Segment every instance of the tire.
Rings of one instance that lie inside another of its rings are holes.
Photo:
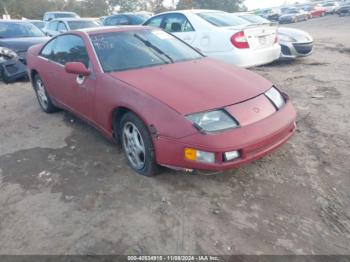
[[[36,74],[33,79],[33,83],[38,101],[41,108],[44,112],[49,113],[53,113],[59,110],[58,109],[54,104],[53,104],[51,99],[47,92],[42,80],[38,74]]]
[[[155,158],[155,152],[151,136],[146,126],[141,119],[131,112],[127,112],[121,119],[119,127],[119,133],[121,142],[124,154],[125,154],[128,164],[134,171],[141,175],[149,177],[154,176],[158,174],[160,170]]]

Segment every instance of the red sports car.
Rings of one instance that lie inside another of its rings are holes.
[[[159,29],[144,27],[117,27],[88,29],[68,32],[52,39],[45,44],[32,47],[28,55],[28,70],[41,107],[46,113],[51,113],[61,108],[71,111],[97,128],[110,138],[118,139],[121,143],[129,165],[140,174],[148,176],[156,174],[159,170],[159,165],[179,169],[220,170],[230,169],[259,158],[274,150],[288,140],[294,131],[296,114],[288,96],[268,81],[252,72],[207,58],[185,43],[171,35]]]

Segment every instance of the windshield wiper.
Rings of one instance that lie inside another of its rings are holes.
[[[143,39],[140,35],[136,34],[134,34],[134,38],[135,37],[138,39],[148,47],[152,49],[158,53],[164,56],[172,63],[174,63],[174,61],[170,56],[165,53],[159,48],[151,43],[150,41]],[[163,61],[167,63],[169,62]]]

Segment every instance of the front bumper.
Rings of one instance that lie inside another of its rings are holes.
[[[283,42],[280,43],[281,47],[281,59],[294,59],[298,57],[305,57],[311,55],[313,51],[313,42],[303,43]]]
[[[274,44],[273,46],[265,48],[257,49],[236,49],[232,51],[228,52],[223,52],[209,53],[205,54],[209,57],[231,64],[235,65],[239,67],[246,68],[268,64],[274,61],[279,59],[281,50],[280,44]]]
[[[217,171],[231,169],[260,158],[281,146],[292,136],[295,126],[296,113],[292,104],[288,101],[286,105],[277,112],[270,116],[253,124],[243,127],[215,134],[201,134],[199,133],[179,139],[173,139],[161,136],[155,142],[156,160],[161,165],[172,167],[178,169],[214,170]],[[184,148],[194,148],[198,150],[215,153],[215,163],[211,164],[196,162],[185,159],[184,154]],[[237,159],[229,162],[224,161],[223,154],[226,152],[235,151],[239,151],[241,156]]]

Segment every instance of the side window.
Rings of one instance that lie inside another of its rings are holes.
[[[173,33],[182,32],[190,32],[194,31],[193,27],[192,26],[186,17],[182,14],[170,14],[166,16],[164,23],[164,29],[169,32]]]
[[[50,22],[48,26],[48,30],[55,31],[57,31],[57,27],[58,23],[57,21],[52,21],[54,22]]]
[[[53,40],[49,42],[49,43],[45,45],[45,47],[41,50],[40,55],[45,58],[52,60],[53,50],[53,49],[55,45],[56,39]]]
[[[57,31],[62,32],[67,31],[67,29],[64,23],[63,22],[59,22],[58,26]]]
[[[149,20],[145,23],[145,25],[153,27],[157,27],[159,28],[161,27],[164,16],[159,16],[155,17]]]
[[[53,60],[59,64],[64,65],[68,62],[80,62],[84,64],[88,69],[89,65],[89,59],[85,45],[81,37],[74,35],[64,35],[56,38],[56,44],[53,50]]]

